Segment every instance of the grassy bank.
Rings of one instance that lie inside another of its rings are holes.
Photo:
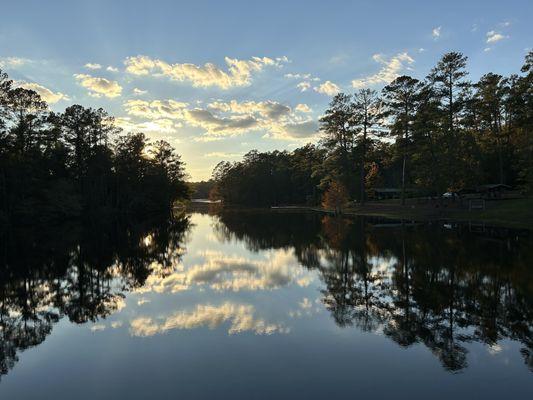
[[[413,203],[403,206],[397,201],[372,202],[362,206],[357,206],[346,209],[345,213],[359,215],[378,216],[390,218],[409,219],[414,220],[433,220],[438,219],[479,222],[500,226],[533,229],[533,198],[525,198],[523,199],[518,199],[494,201],[487,201],[485,210],[468,210],[457,208],[435,207],[424,205],[417,205]]]

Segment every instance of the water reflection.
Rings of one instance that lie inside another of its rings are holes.
[[[364,331],[381,332],[402,347],[408,347],[416,343],[423,343],[439,359],[445,369],[454,372],[468,367],[467,344],[480,341],[494,351],[502,339],[508,338],[522,343],[521,353],[528,368],[533,371],[533,272],[530,262],[533,250],[530,238],[504,229],[487,229],[473,234],[469,226],[448,230],[439,226],[369,223],[363,218],[354,220],[326,217],[320,219],[313,215],[301,216],[283,214],[243,215],[227,213],[220,216],[216,232],[227,240],[243,240],[252,251],[274,248],[286,249],[292,247],[300,263],[311,270],[317,270],[324,285],[322,301],[340,327],[353,325]]]
[[[40,344],[51,332],[54,324],[64,317],[76,324],[98,321],[123,308],[125,292],[142,287],[149,276],[165,276],[173,270],[173,266],[179,264],[182,253],[182,243],[190,221],[182,215],[170,218],[160,218],[139,224],[130,221],[126,224],[118,221],[110,221],[97,225],[65,226],[55,229],[15,229],[2,233],[0,240],[0,375],[8,372],[18,360],[18,353],[26,349]],[[91,328],[98,331],[103,326],[96,324]]]
[[[94,333],[110,328],[121,328],[134,338],[149,337],[153,339],[172,332],[208,329],[227,334],[290,335],[296,320],[311,319],[326,311],[338,327],[381,334],[405,349],[419,343],[430,350],[446,370],[457,373],[468,367],[468,353],[474,343],[480,343],[491,352],[499,353],[502,340],[507,339],[520,343],[522,356],[528,368],[533,371],[533,272],[530,262],[533,250],[531,237],[526,233],[492,229],[475,232],[468,226],[445,228],[439,225],[406,225],[366,219],[340,219],[311,214],[246,211],[234,212],[217,212],[209,216],[195,214],[196,227],[186,215],[158,218],[144,223],[109,221],[102,225],[50,228],[31,231],[18,229],[3,233],[0,239],[0,374],[6,374],[15,364],[21,351],[44,342],[57,322],[65,317],[74,324],[87,324]],[[112,315],[122,317],[106,323],[103,319]],[[132,303],[136,309],[125,312]]]

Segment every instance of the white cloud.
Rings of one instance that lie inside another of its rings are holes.
[[[148,93],[148,91],[139,89],[140,88],[134,88],[133,90],[133,94],[136,95],[143,95]]]
[[[180,102],[172,100],[155,100],[150,102],[142,100],[132,99],[124,102],[124,108],[129,115],[152,120],[165,119],[182,120],[184,117],[184,112],[189,103]]]
[[[106,326],[102,324],[96,324],[89,328],[93,332],[97,332],[105,330]]]
[[[285,78],[292,79],[309,79],[311,78],[311,74],[305,74],[295,73],[297,74],[292,73],[288,73],[284,75]]]
[[[301,302],[299,302],[300,309],[301,308],[305,310],[309,310],[308,309],[312,308],[312,303],[306,296],[305,298],[303,298]]]
[[[50,104],[54,104],[61,100],[69,100],[68,96],[60,92],[54,92],[47,88],[41,85],[36,83],[31,82],[15,81],[16,86],[35,91],[40,95],[43,100]]]
[[[87,69],[95,70],[98,70],[102,68],[103,67],[99,64],[95,63],[89,63],[85,64],[85,66]]]
[[[112,72],[117,72],[119,71],[118,68],[117,68],[113,66],[108,66],[106,69],[107,71]]]
[[[316,92],[330,96],[333,96],[340,92],[340,90],[339,86],[329,80],[316,87],[313,88]]]
[[[400,75],[404,70],[408,70],[415,61],[407,52],[401,53],[387,60],[382,54],[375,54],[372,59],[382,65],[382,67],[377,73],[364,78],[356,79],[352,81],[352,86],[355,88],[363,88],[365,87],[383,83],[388,84]]]
[[[441,34],[441,31],[442,27],[440,26],[438,27],[433,28],[432,32],[432,36],[435,40],[439,38]]]
[[[95,97],[99,97],[104,96],[110,98],[114,98],[120,96],[122,92],[122,87],[116,81],[112,81],[105,78],[98,77],[94,77],[90,75],[84,74],[75,74],[74,76],[80,85],[88,89],[91,96]]]
[[[16,57],[3,57],[1,58],[0,59],[0,68],[15,68],[26,64],[30,62],[30,60],[24,58]]]
[[[230,112],[236,114],[240,114],[257,115],[264,118],[277,119],[289,114],[291,111],[290,107],[277,102],[268,100],[268,101],[257,102],[253,101],[238,102],[232,99],[230,102],[213,102],[207,105],[209,108],[225,112]]]
[[[311,88],[311,83],[306,81],[302,82],[301,82],[296,85],[297,88],[300,89],[301,92],[304,92]]]
[[[267,323],[265,320],[254,317],[255,309],[252,305],[238,304],[230,302],[226,302],[218,306],[208,304],[206,305],[197,305],[195,309],[191,311],[180,311],[166,318],[160,324],[148,317],[139,317],[130,322],[130,331],[133,336],[151,336],[174,330],[188,330],[206,327],[210,329],[214,329],[225,323],[229,323],[228,334],[234,334],[249,331],[256,334],[267,335],[275,333],[287,333],[288,329],[279,324]]]
[[[288,73],[284,75],[285,78],[292,79],[302,79],[308,81],[320,81],[320,78],[316,77],[314,77],[310,74],[308,73],[304,74],[296,73],[297,74],[292,73]]]
[[[134,75],[145,75],[164,76],[176,81],[190,81],[194,87],[205,87],[216,86],[223,89],[228,89],[233,87],[246,86],[250,85],[253,74],[262,71],[265,67],[270,66],[278,67],[289,61],[286,57],[282,57],[274,59],[266,57],[253,57],[249,60],[239,60],[226,57],[225,62],[227,66],[227,70],[222,69],[216,65],[211,63],[207,63],[202,66],[187,63],[183,64],[178,63],[174,64],[170,64],[164,61],[157,59],[153,59],[147,56],[128,57],[125,62],[127,72]]]
[[[312,278],[312,274],[300,267],[292,252],[280,250],[273,254],[269,254],[264,260],[252,260],[237,256],[232,256],[217,252],[202,252],[203,262],[184,270],[177,270],[168,276],[150,275],[143,288],[138,289],[138,293],[152,291],[159,293],[169,292],[173,293],[188,290],[194,286],[207,287],[215,291],[231,291],[235,292],[242,291],[271,290],[290,285],[307,286]]]
[[[204,157],[211,158],[227,159],[230,158],[239,158],[243,156],[245,154],[241,153],[236,153],[216,152],[210,152],[212,153],[208,153],[204,154]]]
[[[486,33],[487,40],[486,38],[486,43],[495,43],[504,39],[509,38],[509,36],[505,36],[500,33],[493,30],[492,30]]]
[[[137,305],[140,306],[144,305],[145,304],[150,303],[150,300],[143,297],[142,297],[137,300]]]

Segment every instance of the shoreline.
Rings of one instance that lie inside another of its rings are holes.
[[[370,202],[362,206],[354,206],[348,207],[342,212],[343,216],[349,217],[364,216],[421,222],[441,221],[450,223],[457,222],[463,223],[467,222],[502,227],[533,230],[533,198],[523,198],[519,199],[512,199],[492,201],[488,201],[486,209],[482,210],[470,210],[452,207],[442,207],[438,208],[415,204],[400,205],[399,202],[388,201],[382,202]],[[188,202],[185,208],[189,210],[194,209],[205,209],[210,206],[227,211],[266,210],[278,212],[308,212],[328,214],[332,215],[335,212],[317,206],[299,205],[271,206],[256,207],[252,206],[242,206],[233,204]]]
[[[469,222],[479,224],[487,224],[495,226],[533,230],[533,199],[519,199],[498,201],[483,210],[469,210],[454,208],[440,208],[418,207],[414,205],[401,206],[400,204],[375,202],[363,206],[349,207],[342,212],[342,216],[364,216],[381,217],[391,219],[400,219],[423,222],[435,221],[454,222]],[[324,209],[320,207],[300,206],[282,206],[278,207],[271,207],[272,210],[285,211],[296,210],[333,214],[333,211]]]

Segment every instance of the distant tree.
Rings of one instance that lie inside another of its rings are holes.
[[[401,149],[402,159],[401,188],[401,199],[402,205],[405,205],[406,167],[410,144],[411,139],[410,135],[417,110],[417,107],[421,85],[417,79],[405,75],[397,78],[383,89],[384,116],[390,117],[390,135],[396,138],[398,144]]]
[[[165,203],[172,204],[173,200],[179,198],[185,198],[189,197],[189,187],[185,184],[186,174],[183,163],[180,156],[176,153],[175,149],[167,142],[163,140],[158,140],[150,146],[149,154],[151,155],[153,164],[156,169],[156,173],[161,174],[162,178],[160,192],[164,192],[166,195]]]
[[[322,204],[325,209],[332,210],[337,214],[341,213],[348,202],[349,199],[347,191],[341,183],[334,181],[330,183],[328,190],[324,194],[323,200]]]
[[[507,143],[505,143],[504,132],[504,108],[505,94],[507,90],[503,77],[494,73],[489,73],[482,76],[478,82],[474,85],[475,91],[472,103],[477,116],[477,121],[473,121],[482,135],[481,140],[488,136],[488,153],[494,148],[497,155],[498,174],[498,181],[502,184],[506,182],[504,159],[509,138],[507,138]]]
[[[353,94],[353,116],[359,138],[360,154],[360,203],[364,204],[366,199],[365,190],[366,165],[367,161],[367,152],[370,144],[369,137],[371,134],[375,134],[374,128],[381,118],[380,111],[381,102],[376,91],[369,89],[362,89]]]
[[[9,133],[11,137],[11,144],[17,154],[23,155],[33,147],[38,147],[41,143],[40,129],[45,121],[47,109],[47,105],[35,91],[18,87],[9,91],[7,101],[7,118],[10,122]]]
[[[323,134],[321,143],[328,152],[329,176],[326,176],[326,182],[330,179],[335,179],[340,180],[352,193],[354,185],[354,170],[355,164],[354,153],[358,121],[354,117],[354,105],[352,101],[352,96],[343,93],[339,93],[333,98],[320,121],[320,129]]]
[[[465,104],[465,98],[466,90],[471,84],[465,79],[468,74],[466,70],[467,57],[458,52],[450,52],[445,54],[429,74],[428,79],[433,87],[433,92],[440,102],[440,110],[443,115],[443,126],[446,133],[444,144],[445,144],[446,153],[444,158],[446,162],[445,170],[448,175],[449,189],[456,189],[463,184],[462,178],[468,165],[465,153],[460,130],[460,123]]]

